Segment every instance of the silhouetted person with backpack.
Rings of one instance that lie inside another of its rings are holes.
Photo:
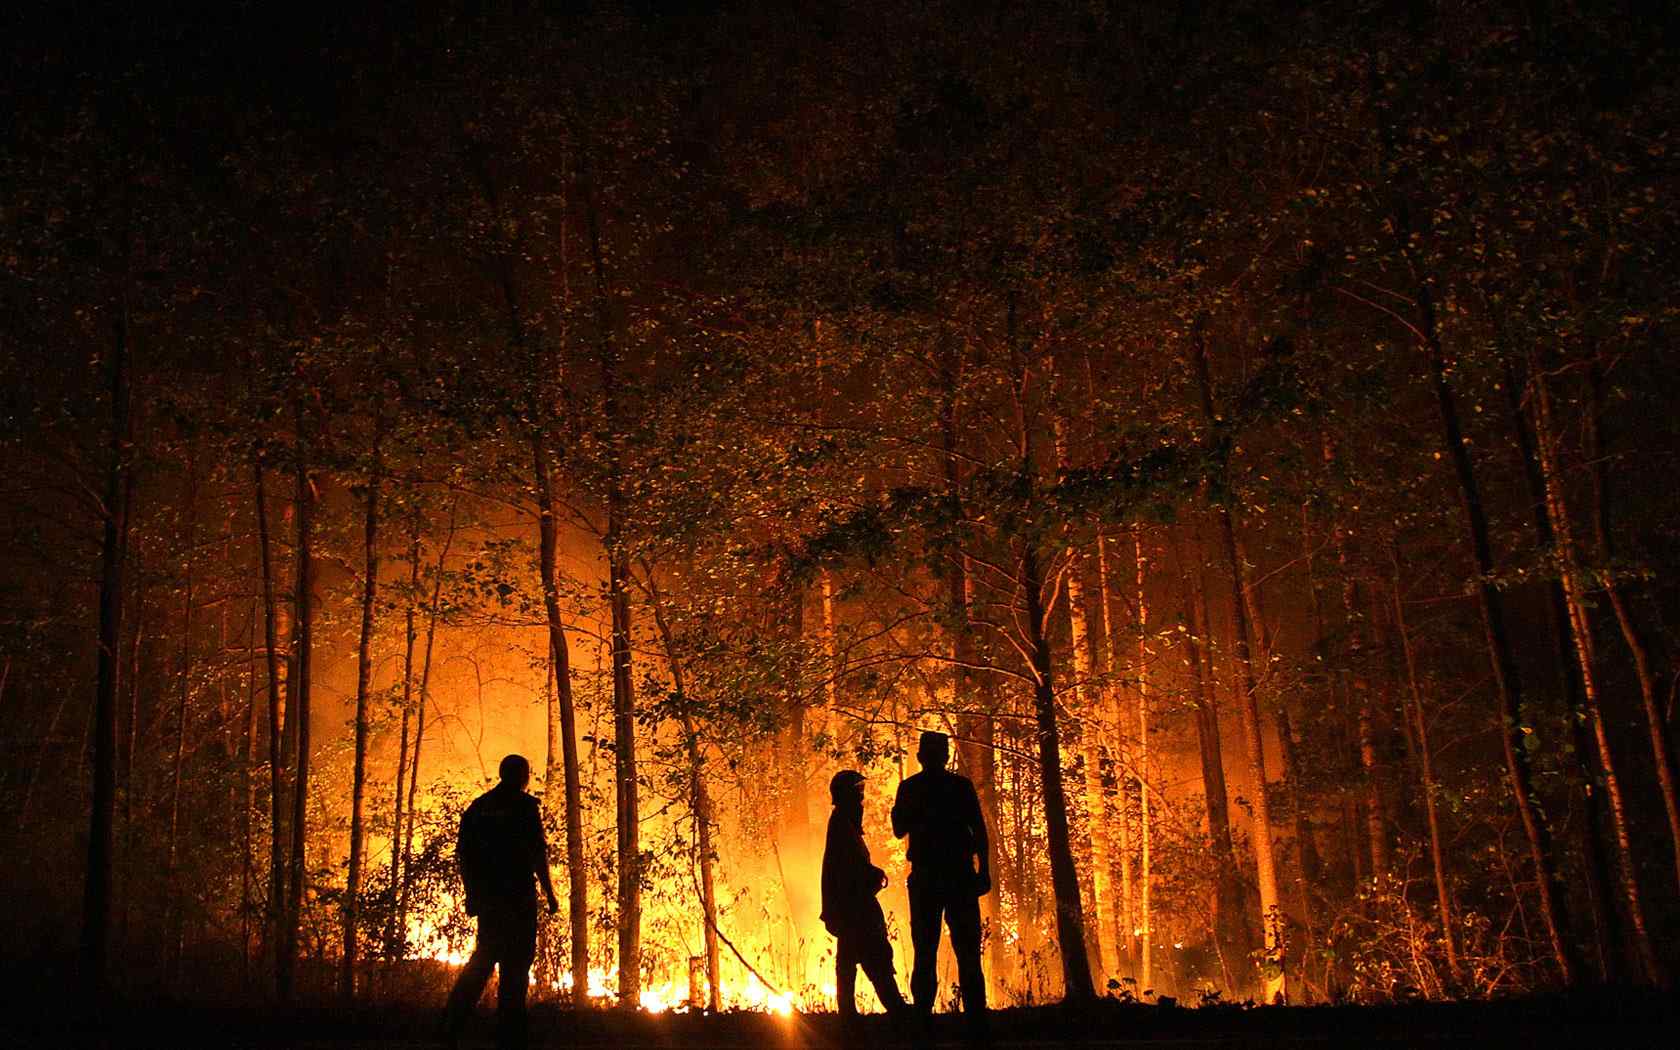
[[[848,1035],[856,1037],[858,1022],[855,994],[857,968],[861,967],[890,1015],[899,1020],[909,1011],[896,983],[891,945],[877,895],[888,883],[884,870],[872,864],[862,828],[865,777],[853,770],[842,770],[831,779],[830,792],[834,808],[829,819],[821,873],[822,921],[836,940],[836,988],[839,1014]]]
[[[535,954],[538,921],[537,882],[541,885],[551,914],[559,909],[548,870],[547,847],[537,799],[524,791],[530,780],[530,765],[522,755],[507,755],[499,765],[500,783],[469,805],[461,818],[456,855],[466,894],[466,913],[477,918],[477,934],[474,949],[451,991],[445,1011],[444,1032],[446,1044],[454,1048],[493,968],[499,970],[497,1045],[504,1050],[523,1050],[527,1042],[526,1001],[529,973]]]
[[[908,837],[910,923],[914,957],[910,984],[916,1010],[925,1018],[931,1018],[937,991],[937,957],[942,919],[948,927],[957,964],[963,1012],[969,1020],[971,1037],[982,1039],[987,1035],[985,979],[981,959],[981,924],[978,898],[991,890],[988,837],[975,788],[969,779],[946,769],[950,744],[944,732],[922,732],[916,753],[923,770],[901,782],[891,816],[895,837]]]

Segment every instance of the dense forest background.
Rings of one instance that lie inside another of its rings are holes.
[[[0,17],[0,485],[0,943],[10,972],[80,973],[123,992],[288,1000],[423,994],[471,937],[453,894],[453,820],[511,750],[533,759],[564,908],[544,931],[538,994],[644,1004],[819,1008],[832,1000],[831,943],[814,916],[827,777],[848,765],[870,774],[868,826],[904,966],[903,855],[883,815],[923,727],[950,731],[992,824],[998,889],[985,904],[995,1002],[1115,995],[1358,1001],[1507,994],[1608,981],[1663,986],[1680,960],[1680,819],[1672,751],[1680,670],[1680,549],[1676,545],[1676,17],[1612,3],[884,3],[462,3],[304,15],[281,5],[15,7]]]

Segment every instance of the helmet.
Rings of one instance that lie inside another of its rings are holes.
[[[854,788],[859,787],[864,783],[866,778],[859,771],[847,769],[837,772],[831,779],[829,787],[831,802],[838,803],[844,795],[849,794]]]

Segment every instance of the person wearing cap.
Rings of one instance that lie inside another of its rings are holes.
[[[836,940],[836,991],[841,1022],[853,1030],[859,1021],[855,998],[856,972],[861,967],[890,1015],[901,1016],[909,1009],[896,984],[892,951],[881,906],[875,896],[889,883],[884,871],[872,863],[863,832],[864,776],[855,770],[841,770],[829,782],[833,808],[828,824],[821,873],[821,920]]]
[[[911,988],[915,1009],[925,1018],[931,1017],[937,991],[937,956],[942,920],[949,928],[952,948],[957,961],[962,1007],[975,1036],[985,1036],[986,985],[981,960],[981,922],[978,898],[991,890],[988,838],[976,790],[970,779],[945,768],[949,758],[949,740],[945,733],[930,731],[921,734],[917,754],[923,770],[903,780],[890,815],[895,837],[908,837],[910,923],[913,948]]]
[[[457,1047],[465,1024],[493,969],[500,969],[497,1015],[497,1046],[503,1050],[523,1050],[526,1044],[526,996],[539,923],[536,884],[541,884],[551,914],[559,909],[548,867],[547,849],[538,800],[525,791],[530,779],[530,765],[522,755],[507,755],[499,765],[499,783],[468,806],[460,821],[456,854],[464,886],[466,911],[478,920],[474,950],[458,976],[445,1009],[443,1036],[446,1046]]]

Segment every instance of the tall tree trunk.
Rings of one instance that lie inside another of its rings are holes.
[[[128,550],[128,557],[133,559],[132,577],[136,580],[132,608],[133,627],[129,644],[127,678],[122,677],[122,665],[118,665],[118,689],[126,692],[126,724],[120,728],[123,759],[121,800],[123,825],[121,897],[116,938],[125,949],[128,944],[134,900],[135,871],[138,861],[135,845],[139,830],[134,814],[135,797],[140,787],[136,763],[140,731],[140,688],[143,640],[145,635],[146,592],[141,550]],[[26,793],[19,825],[21,831],[30,798]],[[126,511],[130,521],[136,515],[131,500]],[[134,472],[131,468],[129,484],[132,490]]]
[[[278,996],[285,909],[284,798],[285,765],[278,635],[278,605],[274,587],[271,540],[269,532],[264,468],[260,454],[252,459],[263,594],[266,668],[268,689],[267,713],[270,781],[270,858],[267,936],[276,967],[276,991]]]
[[[1044,604],[1044,575],[1040,564],[1039,539],[1030,526],[1019,536],[1019,577],[1027,631],[1025,650],[1034,686],[1034,722],[1058,941],[1065,997],[1071,1001],[1088,1001],[1096,996],[1084,940],[1085,926],[1078,874],[1072,850],[1053,672],[1053,659]],[[1018,465],[1018,479],[1031,501],[1037,467],[1032,405],[1032,361],[1018,333],[1018,299],[1012,292],[1007,303],[1005,342],[1014,367]]]
[[[610,307],[595,188],[588,166],[593,158],[586,148],[584,155],[583,201],[594,281],[594,295],[607,453],[607,526],[603,539],[608,561],[614,725],[618,866],[618,938],[620,1006],[632,1008],[638,1004],[640,988],[641,864],[634,697],[628,588],[629,564],[623,535],[625,507],[621,478],[619,387],[622,378]]]
[[[1284,926],[1280,903],[1257,685],[1251,657],[1251,629],[1245,601],[1242,566],[1229,506],[1221,501],[1216,514],[1224,555],[1230,576],[1234,631],[1233,653],[1238,670],[1239,709],[1249,761],[1249,772],[1253,787],[1253,836],[1264,948],[1266,960],[1262,986],[1263,1000],[1270,1003],[1282,997],[1284,988]],[[1204,336],[1199,323],[1193,334],[1193,360],[1204,413],[1209,426],[1218,426]]]
[[[398,904],[405,878],[403,841],[405,781],[409,759],[409,733],[414,701],[414,658],[421,535],[420,517],[416,514],[411,519],[409,555],[410,573],[405,608],[405,642],[402,677],[403,689],[399,730],[399,748],[394,786],[388,921],[385,939],[388,954],[400,960],[406,953],[407,929],[399,927]]]
[[[1290,795],[1289,820],[1296,846],[1295,884],[1300,908],[1300,921],[1308,945],[1316,939],[1316,903],[1311,889],[1320,880],[1320,865],[1306,811],[1307,801],[1301,762],[1298,756],[1298,744],[1287,702],[1280,697],[1276,710],[1276,725],[1283,776],[1282,783]],[[1250,563],[1240,537],[1236,545],[1239,566],[1243,574],[1242,592],[1250,624],[1254,625],[1259,659],[1261,666],[1270,666],[1273,646],[1259,586],[1247,578],[1247,567]],[[1311,991],[1305,967],[1307,955],[1303,944],[1298,982],[1304,995],[1310,997]],[[1286,976],[1285,995],[1292,993]]]
[[[568,861],[570,941],[574,1007],[581,1008],[588,1004],[588,879],[581,808],[581,784],[569,652],[560,606],[556,576],[557,532],[554,495],[548,453],[540,438],[534,436],[531,441],[537,490],[540,550],[539,565],[551,655],[554,662],[565,781],[565,817]]]
[[[978,765],[972,770],[984,820],[988,829],[988,844],[994,851],[993,871],[998,884],[1016,902],[1018,918],[1022,891],[1007,858],[997,858],[996,853],[1002,844],[997,782],[996,721],[993,713],[997,700],[988,683],[981,683],[983,712],[974,721]],[[988,943],[992,984],[1001,992],[1010,987],[1015,975],[1014,957],[1008,950],[1004,934],[1002,894],[995,890],[982,898],[982,917],[991,933]],[[1017,937],[1024,936],[1017,921]]]
[[[1021,547],[1021,573],[1034,685],[1034,711],[1046,829],[1065,997],[1073,1002],[1093,999],[1095,990],[1084,943],[1085,926],[1078,876],[1072,853],[1052,671],[1052,655],[1046,629],[1042,595],[1043,580],[1034,539],[1027,537]]]
[[[1630,653],[1639,689],[1649,744],[1668,823],[1674,875],[1680,885],[1680,797],[1674,761],[1657,692],[1657,679],[1650,653],[1617,577],[1613,563],[1616,552],[1610,522],[1609,501],[1602,447],[1601,377],[1595,364],[1589,375],[1592,400],[1587,416],[1586,437],[1594,498],[1591,518],[1600,567],[1596,575],[1613,612],[1622,637]]]
[[[631,1009],[638,1005],[640,993],[641,858],[639,839],[639,809],[635,731],[636,725],[630,646],[631,623],[626,585],[628,566],[621,539],[610,532],[609,577],[611,616],[616,774],[617,789],[619,990],[620,1005]]]
[[[1149,700],[1147,626],[1148,609],[1146,587],[1147,556],[1143,543],[1142,530],[1134,531],[1135,584],[1137,648],[1135,673],[1137,686],[1137,776],[1139,784],[1139,872],[1138,905],[1141,929],[1139,979],[1141,992],[1150,990],[1153,980],[1153,916],[1151,898],[1152,866],[1152,833],[1150,816],[1149,753]]]
[[[1411,228],[1405,209],[1397,209],[1394,226],[1399,255],[1412,267],[1418,306],[1418,333],[1437,404],[1445,450],[1454,469],[1476,571],[1476,593],[1499,704],[1502,746],[1509,787],[1522,824],[1535,870],[1539,908],[1562,984],[1573,987],[1582,977],[1581,961],[1570,932],[1563,887],[1556,866],[1550,830],[1541,816],[1525,743],[1522,704],[1522,686],[1505,622],[1503,599],[1493,582],[1495,568],[1486,516],[1468,445],[1461,426],[1455,399],[1447,380],[1447,365],[1436,322],[1432,285],[1417,272],[1410,245]]]
[[[1122,973],[1129,972],[1137,955],[1137,925],[1135,918],[1130,809],[1130,757],[1126,751],[1124,730],[1116,723],[1113,743],[1116,749],[1114,767],[1116,774],[1115,822],[1118,829],[1118,840],[1111,852],[1110,870],[1118,869],[1119,889],[1109,902],[1109,914],[1100,919],[1113,930],[1117,969]],[[1107,536],[1098,533],[1098,586],[1105,659],[1104,668],[1108,684],[1102,703],[1118,713],[1119,650],[1110,583]]]
[[[1576,671],[1566,598],[1561,580],[1552,579],[1546,582],[1548,623],[1552,636],[1551,651],[1559,692],[1564,701],[1577,775],[1571,778],[1572,801],[1579,805],[1582,816],[1580,839],[1591,924],[1593,959],[1600,979],[1613,982],[1622,969],[1614,946],[1620,939],[1618,918],[1609,897],[1610,873],[1604,845],[1603,813],[1595,786],[1599,778],[1595,763],[1595,749],[1586,726],[1579,676]],[[1531,522],[1538,550],[1551,551],[1556,545],[1548,513],[1545,483],[1523,402],[1523,383],[1518,376],[1509,352],[1502,357],[1508,415],[1524,470]]]
[[[1666,988],[1667,974],[1655,952],[1647,927],[1638,880],[1626,803],[1604,719],[1595,664],[1595,644],[1586,606],[1585,584],[1560,476],[1557,433],[1548,382],[1543,375],[1533,375],[1532,396],[1539,461],[1546,492],[1546,507],[1556,544],[1556,553],[1576,655],[1583,700],[1597,748],[1618,856],[1622,892],[1635,953],[1650,983]]]
[[[695,831],[696,863],[699,870],[708,989],[707,1008],[715,1013],[721,1009],[721,973],[714,849],[712,841],[712,807],[704,776],[704,764],[699,735],[690,712],[691,699],[686,692],[686,678],[673,633],[666,618],[652,568],[644,563],[651,611],[671,670],[673,688],[681,702],[680,721],[689,773],[689,802]]]
[[[1089,903],[1085,913],[1087,948],[1099,985],[1115,972],[1117,943],[1102,915],[1113,909],[1112,848],[1102,775],[1103,749],[1107,719],[1104,707],[1092,686],[1097,668],[1085,595],[1084,556],[1077,543],[1070,543],[1065,553],[1067,561],[1064,573],[1074,673],[1073,689],[1075,717],[1080,723],[1079,743],[1083,761],[1083,806],[1086,816],[1088,862],[1085,883]],[[1065,414],[1059,406],[1052,405],[1050,412],[1058,481],[1065,479],[1072,466]],[[1053,379],[1058,386],[1063,384],[1060,367]]]
[[[1348,690],[1356,721],[1358,755],[1372,878],[1379,878],[1389,870],[1389,853],[1384,801],[1377,762],[1372,692],[1369,677],[1367,642],[1359,583],[1350,564],[1345,531],[1339,523],[1331,526],[1342,583],[1342,596],[1347,638]]]
[[[257,690],[258,673],[255,654],[257,624],[261,614],[260,604],[253,602],[246,646],[247,690],[247,718],[240,759],[243,792],[241,824],[242,852],[242,882],[241,915],[243,976],[248,986],[253,976],[254,954],[252,920],[254,909],[255,870],[253,818],[257,795],[254,771],[255,748],[259,732]]]
[[[127,552],[131,429],[130,424],[129,331],[126,297],[118,303],[114,324],[110,376],[111,414],[107,448],[99,601],[99,628],[93,740],[94,757],[92,801],[80,949],[83,987],[101,1004],[107,996],[111,921],[116,790],[118,665],[122,629],[124,572]]]
[[[684,713],[682,725],[690,768],[690,804],[695,827],[697,858],[700,875],[703,930],[708,988],[707,1001],[708,1009],[715,1013],[721,1010],[721,970],[715,866],[716,855],[712,839],[712,806],[705,781],[698,734],[691,717]]]
[[[174,746],[172,759],[170,810],[166,864],[168,932],[165,950],[167,984],[172,987],[178,979],[184,927],[181,901],[179,859],[179,827],[193,656],[191,646],[195,618],[193,556],[196,545],[198,482],[195,458],[188,452],[188,491],[185,512],[187,519],[183,565],[183,605],[182,638],[177,671],[177,697]]]
[[[987,845],[992,846],[998,833],[995,779],[995,756],[992,752],[990,697],[976,695],[990,690],[981,685],[973,669],[978,665],[971,613],[974,587],[967,554],[961,551],[963,509],[958,438],[957,396],[962,362],[949,342],[940,344],[938,360],[940,381],[939,419],[942,473],[952,530],[953,545],[946,582],[954,672],[954,706],[969,711],[959,722],[959,756],[963,774],[973,778],[989,832]],[[994,990],[1004,989],[1010,968],[1003,947],[999,894],[995,892],[981,896],[982,921],[988,933],[988,981]],[[825,628],[830,641],[831,684],[840,672],[833,620],[832,586],[828,569],[823,570]],[[837,704],[831,687],[829,703],[831,711]]]
[[[1188,586],[1185,600],[1189,629],[1185,634],[1186,658],[1191,667],[1194,684],[1194,717],[1204,789],[1206,819],[1216,875],[1212,930],[1227,987],[1237,993],[1248,983],[1235,963],[1246,959],[1251,948],[1243,906],[1243,894],[1234,855],[1229,817],[1229,800],[1223,761],[1223,748],[1211,662],[1210,633],[1206,611],[1206,598],[1200,565],[1187,565],[1185,576]]]
[[[427,611],[427,620],[418,687],[412,755],[408,776],[408,792],[406,804],[406,823],[402,845],[404,878],[397,908],[399,928],[406,931],[412,878],[413,840],[417,814],[418,789],[424,752],[427,706],[430,695],[430,681],[446,566],[457,530],[459,498],[457,494],[452,497],[445,540],[440,550]]]
[[[1395,630],[1405,661],[1410,701],[1410,715],[1417,744],[1417,752],[1425,812],[1429,836],[1431,864],[1436,888],[1443,944],[1452,981],[1456,985],[1462,978],[1457,933],[1437,802],[1437,789],[1426,714],[1418,678],[1415,654],[1408,631],[1401,588],[1398,550],[1391,547],[1393,605]]]
[[[1096,981],[1103,982],[1113,971],[1115,944],[1101,918],[1106,908],[1112,907],[1111,853],[1104,791],[1101,776],[1104,721],[1100,705],[1093,698],[1091,686],[1095,670],[1089,621],[1086,608],[1082,553],[1076,545],[1069,545],[1064,575],[1074,673],[1072,686],[1073,708],[1081,724],[1079,743],[1083,759],[1083,799],[1086,815],[1089,858],[1087,874],[1088,904],[1084,914],[1087,946]],[[1065,422],[1058,410],[1053,412],[1052,420],[1058,476],[1065,476],[1071,465],[1067,443]]]
[[[364,581],[357,666],[357,685],[354,720],[354,744],[350,836],[344,907],[339,993],[346,1002],[353,1000],[359,943],[358,920],[364,833],[363,829],[368,733],[368,708],[372,668],[371,651],[379,566],[379,505],[382,476],[381,447],[383,420],[377,400],[374,411],[373,465],[367,483],[364,528]]]
[[[280,996],[282,1003],[290,1003],[294,995],[299,932],[306,891],[307,811],[310,767],[313,604],[313,542],[314,492],[309,474],[304,412],[300,396],[293,409],[297,431],[294,469],[296,486],[295,503],[296,588],[294,596],[293,653],[297,674],[291,685],[291,711],[288,716],[296,725],[296,770],[292,793],[291,847],[288,859],[288,889],[281,947]]]

